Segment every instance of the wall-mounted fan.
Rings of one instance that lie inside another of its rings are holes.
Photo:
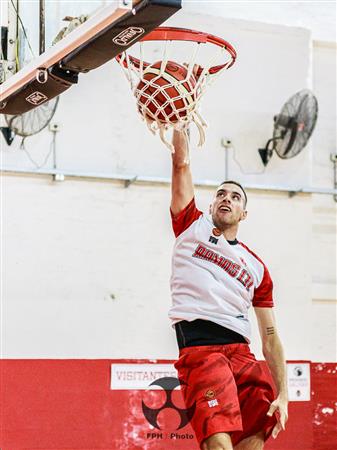
[[[22,137],[26,137],[31,136],[38,133],[44,129],[50,122],[54,115],[59,101],[59,97],[57,97],[36,108],[35,109],[19,115],[5,115],[5,119],[8,127],[17,135]]]
[[[273,137],[267,141],[265,148],[259,150],[262,161],[265,166],[267,165],[274,151],[275,151],[280,158],[285,159],[289,159],[299,154],[306,145],[314,129],[317,120],[318,112],[318,103],[316,98],[310,90],[305,89],[292,96],[284,105],[279,115],[274,117],[274,126]]]
[[[22,9],[27,7],[22,4],[24,0],[11,1],[8,1],[8,26],[1,26],[1,55],[3,55],[4,69],[0,78],[0,83],[4,82],[27,65],[30,61],[36,57],[36,50],[29,37],[29,25],[25,24],[22,18]],[[22,114],[12,115],[5,114],[4,117],[7,126],[2,126],[0,129],[8,145],[10,145],[16,135],[20,136],[24,138],[38,133],[48,126],[54,115],[59,101],[58,96],[32,110]],[[38,31],[39,43],[39,55],[45,51],[45,2],[40,2],[39,7],[39,23],[33,12],[25,18],[29,18],[31,23],[39,27]]]

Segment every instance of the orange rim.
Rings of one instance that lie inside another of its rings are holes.
[[[213,35],[206,33],[188,29],[172,27],[158,27],[141,39],[140,42],[165,40],[180,41],[190,41],[198,43],[209,43],[226,49],[232,59],[224,64],[211,67],[208,71],[209,74],[214,74],[226,67],[228,70],[235,62],[237,54],[233,46],[223,39]],[[141,65],[146,68],[150,63],[144,61],[142,65],[140,60],[132,56],[128,56],[134,66],[139,69]],[[196,74],[197,77],[201,75],[203,68],[200,66]],[[119,63],[121,59],[121,55],[117,55],[116,59]],[[128,66],[126,58],[123,62],[124,67]]]

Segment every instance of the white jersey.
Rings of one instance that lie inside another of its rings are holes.
[[[172,261],[171,291],[172,295],[172,306],[169,311],[169,316],[172,321],[172,325],[182,320],[191,321],[198,319],[208,320],[235,331],[243,336],[250,343],[251,332],[248,317],[248,310],[251,305],[259,307],[273,307],[272,288],[272,281],[265,265],[248,247],[238,241],[227,241],[218,229],[214,225],[211,216],[204,214],[196,208],[194,198],[187,207],[176,216],[172,216],[172,223],[176,238]]]

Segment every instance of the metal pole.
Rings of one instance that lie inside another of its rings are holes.
[[[18,34],[18,9],[19,7],[18,0],[8,0],[8,25],[7,48],[7,65],[6,78],[16,73],[19,68],[17,65],[16,57],[16,53]]]
[[[334,184],[334,188],[336,191],[337,187],[337,153],[335,154],[331,154],[330,157],[331,162],[332,160],[333,166],[333,170]],[[337,194],[333,194],[335,195],[333,197],[335,202],[337,203]]]
[[[2,167],[2,173],[25,174],[30,174],[35,176],[52,175],[60,175],[67,177],[104,180],[128,182],[128,185],[135,181],[139,184],[170,185],[171,181],[171,178],[163,177],[154,177],[131,174],[114,174],[87,172],[79,172],[75,170],[49,169],[32,170],[15,167]],[[259,185],[245,184],[245,189],[258,191],[281,192],[287,193],[292,196],[299,194],[312,194],[333,195],[337,195],[337,189],[320,188],[310,187],[297,187],[287,186]],[[218,187],[220,180],[195,180],[194,185],[201,188],[210,188],[214,189]]]
[[[40,0],[39,5],[39,55],[41,55],[45,50],[45,0]]]
[[[53,148],[53,169],[57,170],[57,163],[56,146],[56,136],[57,130],[55,131],[53,131],[53,140],[52,144]]]
[[[228,149],[225,149],[225,180],[228,180],[229,179],[228,172]]]

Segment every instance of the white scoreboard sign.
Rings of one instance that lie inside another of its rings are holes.
[[[111,364],[111,379],[110,388],[113,390],[127,390],[131,389],[140,390],[147,390],[152,382],[161,378],[168,377],[172,377],[177,378],[177,372],[172,364],[144,364],[131,363],[127,364]],[[150,389],[161,389],[160,386],[154,385]]]
[[[289,396],[289,401],[310,401],[310,363],[287,363],[288,390]]]

